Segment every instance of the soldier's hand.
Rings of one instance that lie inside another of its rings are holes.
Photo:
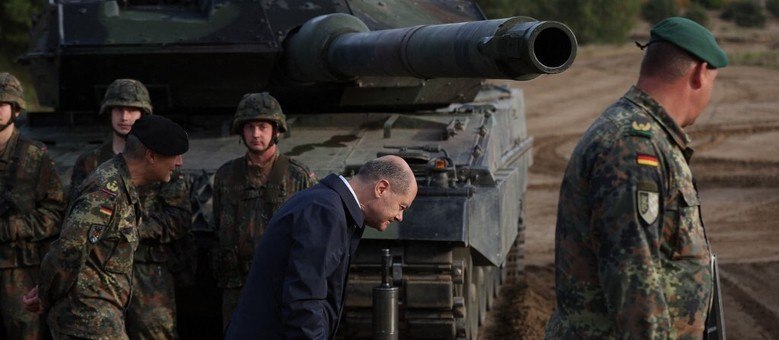
[[[33,313],[40,314],[44,313],[41,307],[41,301],[38,295],[38,286],[35,286],[26,294],[22,297],[22,301],[26,310]]]

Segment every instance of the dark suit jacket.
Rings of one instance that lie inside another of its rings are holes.
[[[364,229],[364,215],[348,188],[338,176],[331,174],[316,185],[293,196],[275,212],[254,254],[252,265],[240,299],[225,335],[226,339],[333,339],[343,307],[348,269]]]

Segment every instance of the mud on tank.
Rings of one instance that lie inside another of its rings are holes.
[[[577,47],[574,35],[564,24],[523,17],[487,20],[475,1],[449,0],[314,1],[228,0],[51,0],[48,8],[34,21],[32,46],[22,60],[29,67],[41,105],[52,107],[55,112],[30,112],[26,133],[47,143],[65,180],[78,154],[106,137],[106,124],[95,117],[105,87],[116,78],[138,78],[149,88],[156,113],[168,116],[188,127],[192,141],[184,166],[192,181],[192,198],[197,212],[192,226],[201,248],[197,285],[178,291],[181,338],[221,337],[219,296],[209,272],[208,250],[215,240],[210,221],[210,177],[221,164],[246,152],[228,132],[229,119],[243,93],[269,91],[282,103],[291,131],[279,144],[281,151],[305,163],[321,177],[333,172],[350,176],[366,161],[382,154],[398,154],[410,163],[418,180],[419,194],[400,225],[394,223],[384,234],[367,230],[350,271],[347,305],[339,332],[346,338],[371,337],[371,289],[380,282],[380,248],[391,249],[393,279],[400,288],[400,338],[475,339],[500,286],[522,272],[523,210],[533,138],[526,132],[522,90],[487,85],[485,79],[529,80],[539,75],[560,73],[572,65]]]

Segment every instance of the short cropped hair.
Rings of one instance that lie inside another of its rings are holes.
[[[406,173],[406,169],[396,162],[389,159],[378,158],[365,163],[359,170],[356,176],[372,181],[377,181],[385,179],[389,182],[393,191],[397,193],[407,193],[411,184],[409,177]]]
[[[645,54],[641,64],[640,73],[641,77],[653,77],[661,79],[668,82],[673,81],[683,76],[691,66],[700,60],[676,46],[666,41],[656,41],[647,46]]]
[[[145,153],[148,149],[138,138],[138,137],[132,134],[128,134],[125,141],[125,146],[122,153],[127,157],[131,159],[138,160],[143,159]]]

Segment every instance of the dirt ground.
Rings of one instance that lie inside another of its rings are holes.
[[[779,338],[779,241],[779,138],[779,67],[775,66],[744,66],[752,55],[767,55],[775,61],[779,50],[779,30],[775,21],[766,30],[742,30],[718,21],[712,28],[731,57],[732,64],[720,71],[710,105],[693,126],[688,129],[696,152],[692,161],[692,168],[698,180],[705,226],[713,248],[720,258],[727,335],[733,339],[756,339]],[[512,84],[524,90],[529,131],[535,137],[534,157],[528,194],[526,248],[527,273],[522,281],[502,289],[498,306],[489,313],[482,339],[540,339],[548,317],[555,307],[554,280],[554,233],[559,185],[569,156],[580,135],[602,110],[619,97],[635,82],[642,54],[633,44],[619,47],[592,46],[581,48],[573,66],[563,74],[538,78],[529,82]],[[635,38],[646,42],[646,35]]]

